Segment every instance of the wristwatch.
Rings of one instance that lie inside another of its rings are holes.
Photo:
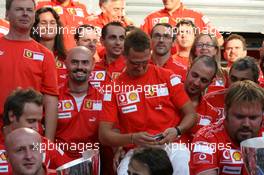
[[[177,132],[177,137],[180,137],[182,135],[181,130],[177,127],[175,127],[175,128]]]

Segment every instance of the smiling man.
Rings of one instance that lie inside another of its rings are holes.
[[[82,157],[81,153],[90,147],[92,149],[99,149],[98,138],[98,121],[99,123],[98,114],[102,111],[102,107],[103,95],[100,93],[88,82],[90,74],[94,66],[94,61],[93,56],[90,50],[83,46],[79,46],[70,50],[67,56],[66,61],[66,66],[68,70],[68,80],[65,85],[60,88],[59,103],[58,108],[58,125],[56,133],[56,142],[64,144],[85,145],[83,149],[79,145],[76,149],[72,149],[65,147],[61,148],[70,158],[75,159]]]

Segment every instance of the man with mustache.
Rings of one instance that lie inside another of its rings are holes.
[[[97,134],[98,126],[98,114],[101,112],[102,108],[103,95],[100,93],[88,82],[90,74],[94,66],[94,61],[93,56],[90,50],[83,46],[79,46],[70,50],[67,56],[65,63],[68,70],[68,80],[63,87],[60,88],[59,102],[58,107],[58,126],[56,132],[55,138],[57,143],[61,143],[69,146],[72,145],[71,147],[66,147],[64,146],[60,148],[71,158],[74,159],[80,158],[82,152],[88,149],[99,149],[98,138]]]
[[[190,166],[191,174],[196,175],[211,175],[240,174],[247,175],[243,162],[239,144],[244,140],[260,136],[264,131],[262,127],[264,107],[264,91],[259,85],[249,80],[235,82],[229,89],[225,99],[225,119],[221,120],[213,125],[207,126],[198,131],[193,140],[194,146],[192,149]]]

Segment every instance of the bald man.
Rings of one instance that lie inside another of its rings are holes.
[[[13,175],[42,175],[46,174],[45,169],[42,165],[42,152],[35,146],[40,146],[41,140],[41,136],[35,131],[31,129],[27,128],[20,128],[13,131],[6,136],[5,143],[7,154],[8,161],[9,161],[12,167]]]
[[[98,138],[97,134],[98,126],[98,115],[102,109],[102,105],[103,95],[100,93],[92,86],[88,82],[90,74],[94,66],[94,61],[93,56],[90,50],[83,46],[79,46],[70,50],[67,56],[65,63],[68,70],[68,82],[66,82],[64,86],[60,88],[59,92],[58,119],[58,125],[55,138],[58,143],[62,143],[65,145],[72,145],[71,148],[76,147],[76,149],[69,149],[65,146],[61,148],[67,155],[73,159],[81,157],[81,153],[87,149],[99,149]]]

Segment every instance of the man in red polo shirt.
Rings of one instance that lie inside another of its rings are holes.
[[[151,57],[152,57],[151,63],[158,66],[168,69],[174,72],[179,79],[184,82],[187,72],[187,65],[184,63],[178,60],[173,59],[173,57],[171,54],[171,50],[172,44],[174,41],[174,32],[171,25],[167,23],[159,23],[154,26],[151,32],[151,39],[152,53]]]
[[[177,52],[178,53],[173,55],[173,59],[178,62],[182,65],[187,68],[190,66],[190,54],[196,35],[196,27],[192,21],[190,20],[186,20],[184,19],[177,23],[176,27],[175,28],[176,41],[178,45]]]
[[[83,155],[81,153],[87,150],[92,149],[99,150],[98,135],[98,126],[99,120],[98,118],[99,114],[102,110],[102,103],[104,99],[103,94],[98,92],[89,82],[88,84],[89,77],[94,65],[93,55],[89,49],[83,46],[79,46],[70,50],[68,54],[65,62],[68,70],[69,71],[68,80],[63,87],[60,88],[59,102],[58,109],[58,125],[55,138],[57,143],[63,145],[61,148],[70,158],[75,159],[79,158]],[[64,145],[68,145],[67,147]]]
[[[180,20],[184,19],[188,19],[194,22],[195,26],[197,27],[198,31],[207,31],[205,32],[216,34],[217,37],[219,42],[218,42],[221,46],[223,43],[223,38],[219,32],[215,29],[209,19],[205,16],[199,12],[193,11],[195,10],[187,9],[181,2],[181,0],[163,0],[164,9],[162,9],[158,11],[152,13],[145,18],[144,23],[141,28],[148,34],[150,34],[152,27],[154,26],[158,23],[168,23],[172,25],[172,26],[176,26],[176,25]]]
[[[232,64],[228,78],[228,84],[230,85],[237,81],[250,80],[256,82],[254,83],[258,83],[259,71],[257,64],[255,62],[254,58],[250,57],[247,56],[247,57],[239,59]],[[209,93],[205,95],[205,99],[214,107],[218,110],[219,119],[220,118],[222,118],[224,113],[224,102],[225,96],[227,92],[227,89],[224,89]]]
[[[9,30],[9,24],[6,20],[2,19],[0,19],[0,37],[7,34]]]
[[[16,129],[25,127],[33,129],[39,132],[39,123],[42,119],[43,107],[43,96],[38,92],[32,89],[20,89],[13,92],[7,99],[4,106],[3,122],[4,124],[3,128],[3,132],[5,136],[13,130]],[[43,162],[49,170],[54,170],[60,166],[70,161],[70,159],[64,153],[64,152],[59,149],[54,148],[50,147],[53,142],[44,137],[41,137],[42,142],[43,146],[43,156],[44,154]],[[4,156],[5,148],[1,147],[4,145],[4,138],[0,138],[0,146],[2,155],[1,157],[3,161],[0,161],[0,167],[3,167],[0,169],[1,175],[3,173],[4,169],[6,174],[11,173],[11,169],[7,166],[7,162],[4,161],[5,157]],[[48,145],[50,142],[50,146]]]
[[[18,87],[26,88],[31,87],[38,91],[42,92],[44,95],[45,121],[45,136],[53,141],[56,128],[57,118],[57,98],[58,92],[55,61],[53,54],[46,48],[32,39],[30,36],[30,31],[35,19],[35,4],[33,0],[9,0],[6,4],[6,16],[10,24],[10,28],[9,33],[0,39],[0,79],[2,83],[0,95],[0,114],[3,114],[3,105],[6,98],[12,91]],[[3,126],[1,121],[0,126]]]
[[[195,59],[190,68],[187,75],[186,80],[184,83],[185,90],[191,100],[193,105],[195,108],[198,115],[198,119],[196,124],[192,129],[190,133],[189,142],[191,142],[194,135],[198,130],[204,126],[209,125],[217,121],[218,119],[218,114],[217,110],[206,101],[203,96],[204,92],[206,89],[211,83],[215,77],[216,76],[217,68],[217,64],[215,60],[211,57],[207,56],[200,56]]]
[[[103,27],[110,22],[117,21],[121,23],[125,27],[131,25],[133,25],[133,22],[126,16],[125,15],[125,0],[99,0],[99,5],[102,11],[99,15],[95,17],[95,19],[89,21],[89,24],[93,25],[96,29],[98,34],[100,35]]]
[[[244,140],[260,136],[262,136],[264,130],[262,129],[264,106],[264,93],[262,88],[255,83],[249,80],[241,81],[232,84],[226,96],[225,103],[225,119],[222,120],[212,125],[205,127],[197,132],[193,141],[195,145],[192,149],[190,166],[191,174],[196,175],[215,175],[240,174],[247,175],[247,173],[243,161],[240,149],[240,143]]]
[[[162,145],[166,143],[175,141],[181,134],[189,131],[194,124],[196,118],[194,109],[178,77],[170,71],[153,65],[148,64],[150,57],[150,42],[148,37],[142,30],[134,30],[126,37],[124,45],[124,52],[126,60],[126,70],[116,80],[112,86],[111,103],[103,106],[103,111],[100,116],[99,133],[99,137],[102,144],[113,146],[125,146],[126,151],[136,146],[141,146]],[[188,164],[189,158],[188,150],[183,148],[179,150],[169,150],[173,163],[175,174],[184,174],[189,172]],[[118,174],[126,174],[130,156],[132,155],[130,150],[122,161],[118,169]],[[119,123],[120,133],[115,132],[113,129],[114,125],[118,120]],[[157,134],[161,135],[154,137]]]
[[[125,35],[125,30],[121,23],[119,22],[111,22],[106,25],[102,28],[101,42],[105,49],[105,53],[102,55],[101,60],[97,63],[96,63],[95,67],[92,72],[90,77],[90,81],[95,87],[99,87],[103,89],[101,90],[106,90],[106,85],[109,84],[115,79],[124,71],[125,65],[125,60],[122,54],[123,54]]]
[[[78,1],[74,0],[40,0],[37,5],[37,9],[48,6],[48,7],[52,7],[58,14],[63,25],[63,31],[61,30],[59,31],[64,33],[64,41],[66,49],[67,50],[68,50],[76,46],[74,38],[75,31],[77,27],[88,22],[88,18],[90,15],[88,14],[86,6]]]

